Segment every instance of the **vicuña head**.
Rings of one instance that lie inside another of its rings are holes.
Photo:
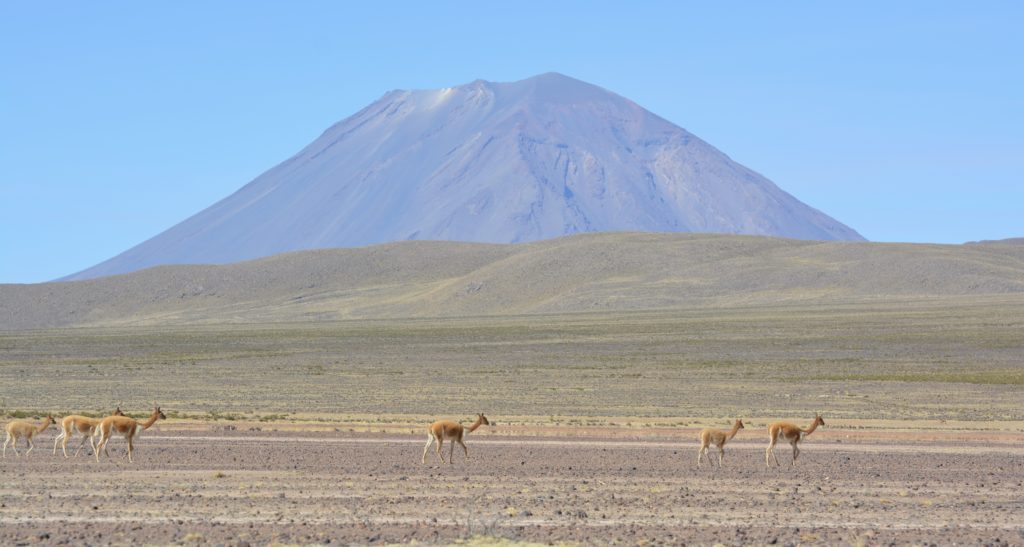
[[[42,432],[51,425],[58,423],[58,420],[51,414],[47,414],[44,418],[44,423],[39,426],[38,432]]]

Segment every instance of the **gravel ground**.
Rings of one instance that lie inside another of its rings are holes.
[[[279,543],[311,544],[444,543],[480,536],[550,543],[562,541],[588,544],[689,543],[844,543],[1023,544],[1024,532],[1024,452],[1019,438],[985,444],[943,439],[931,433],[901,445],[880,437],[841,442],[826,436],[807,438],[798,468],[788,466],[788,446],[776,448],[784,467],[765,469],[763,443],[752,435],[728,446],[725,469],[695,467],[697,443],[487,436],[469,438],[470,462],[457,452],[454,465],[439,465],[433,453],[420,465],[424,436],[310,432],[281,436],[270,432],[152,431],[137,440],[134,465],[122,460],[123,440],[111,440],[113,460],[98,463],[85,455],[69,460],[51,454],[53,432],[39,437],[33,454],[0,461],[0,544]]]

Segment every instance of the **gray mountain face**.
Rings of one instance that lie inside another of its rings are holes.
[[[214,205],[136,247],[66,279],[83,279],[128,272],[161,264],[228,263],[302,249],[363,246],[383,242],[420,239],[505,243],[532,241],[581,232],[625,231],[734,233],[816,240],[863,240],[857,232],[794,198],[765,178],[739,164],[695,136],[626,99],[595,86],[554,73],[511,83],[476,82],[441,90],[394,91],[332,127],[303,150]]]

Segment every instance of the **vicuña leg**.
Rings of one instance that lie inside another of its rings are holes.
[[[723,463],[724,451],[724,447],[720,445],[718,449],[719,453],[719,467],[722,468]]]
[[[33,442],[32,437],[27,437],[27,443],[29,447],[28,452],[27,450],[26,455],[30,454],[34,447],[34,443]]]
[[[766,460],[766,466],[770,467],[770,462],[773,458],[778,467],[779,463],[773,449],[777,441],[777,437],[772,437],[770,440],[770,445],[766,450],[766,454],[765,458]]]
[[[440,459],[442,464],[446,463],[444,462],[442,447],[443,443],[443,438],[438,438],[436,441],[436,447],[435,451],[437,455]]]
[[[8,435],[4,443],[2,457],[5,458],[6,456],[6,452],[7,446],[11,440],[11,436],[9,435]]]
[[[427,452],[434,441],[434,437],[432,434],[428,434],[428,439],[424,449],[422,458],[420,463],[425,464],[425,460]]]
[[[793,456],[792,465],[796,466],[796,462],[799,454],[799,450],[797,442],[793,442],[792,444],[793,452]]]
[[[66,432],[62,430],[55,439],[54,444],[53,451],[53,455],[56,455],[56,451],[58,443],[62,440],[66,438]],[[64,456],[67,457],[66,450],[65,448]],[[63,446],[66,446],[66,442],[65,442]]]
[[[91,436],[87,435],[83,435],[83,437],[74,455],[76,458],[84,447],[87,441],[88,441],[95,453],[95,445],[93,441]],[[66,447],[66,441],[65,444]],[[66,456],[66,450],[65,453]]]
[[[95,446],[94,453],[96,461],[99,462],[100,458],[99,456],[101,451],[105,454],[109,460],[109,455],[106,444],[109,439],[109,435],[105,435],[101,434],[99,442]]]
[[[458,442],[462,447],[464,450],[465,456],[465,458],[468,462],[469,458],[468,453],[468,449],[464,443],[460,438]]]

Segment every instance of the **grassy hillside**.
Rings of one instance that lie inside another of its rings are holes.
[[[469,417],[480,411],[504,424],[513,416],[566,416],[586,424],[593,417],[715,417],[725,427],[731,417],[807,419],[818,411],[831,418],[1024,421],[1024,313],[1024,295],[847,304],[779,304],[734,308],[462,318],[328,321],[281,324],[98,327],[0,333],[0,420],[5,411],[109,412],[115,404],[139,413],[156,401],[176,416],[251,418],[360,415],[379,422],[403,415]]]
[[[1002,242],[960,246],[816,242],[710,235],[597,234],[512,246],[412,242],[365,248],[297,253],[234,265],[163,267],[102,280],[0,287],[0,413],[47,410],[104,412],[117,402],[138,411],[156,400],[177,415],[271,417],[363,415],[370,421],[405,415],[469,416],[483,410],[494,416],[568,416],[582,424],[600,416],[694,417],[806,417],[817,411],[838,418],[1022,421],[1021,402],[1024,379],[1024,245]]]
[[[126,275],[87,281],[30,285],[0,285],[0,331],[75,326],[162,325],[293,322],[330,320],[486,316],[612,311],[709,309],[725,307],[908,300],[1024,294],[1024,246],[1005,241],[976,245],[932,245],[802,241],[729,235],[608,233],[582,235],[530,244],[492,245],[440,242],[404,242],[371,247],[289,253],[255,261],[219,266],[165,266]]]

